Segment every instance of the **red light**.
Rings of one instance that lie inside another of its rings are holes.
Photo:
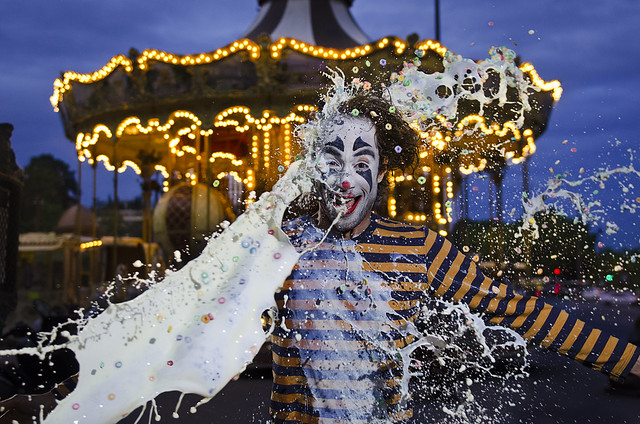
[[[555,275],[559,275],[561,272],[562,271],[558,268],[555,268],[557,269],[553,269],[555,270],[553,271]]]

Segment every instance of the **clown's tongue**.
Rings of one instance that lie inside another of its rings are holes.
[[[334,203],[334,207],[345,210],[344,214],[347,215],[353,212],[357,206],[362,196],[358,196],[356,197],[337,197]]]

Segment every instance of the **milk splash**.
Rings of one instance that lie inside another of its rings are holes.
[[[568,201],[577,215],[574,219],[575,223],[580,222],[585,225],[592,224],[604,224],[606,234],[611,235],[619,231],[619,227],[615,222],[607,220],[603,203],[599,199],[588,200],[583,194],[570,190],[593,182],[597,187],[590,192],[594,196],[606,187],[605,183],[613,177],[620,175],[628,175],[640,177],[640,172],[634,168],[634,151],[629,148],[630,162],[628,166],[622,166],[601,168],[593,174],[574,180],[569,179],[566,175],[559,174],[554,178],[549,180],[545,189],[536,195],[530,197],[523,197],[522,201],[524,212],[522,217],[523,222],[515,236],[520,237],[526,232],[530,233],[535,240],[539,237],[539,228],[534,216],[538,212],[545,211],[552,207],[563,215],[568,215],[560,201]],[[626,185],[619,182],[623,194],[619,199],[619,207],[621,211],[637,212],[639,197],[635,201],[627,199],[625,195],[629,190],[634,188],[633,184]],[[579,170],[581,174],[585,172],[583,168]]]
[[[437,114],[447,119],[454,119],[458,114],[458,109],[461,101],[470,100],[476,101],[480,108],[478,114],[483,115],[484,106],[496,101],[501,108],[508,103],[507,90],[511,87],[517,89],[518,102],[511,101],[509,105],[512,111],[516,113],[514,122],[519,129],[523,126],[526,112],[531,109],[528,92],[539,90],[525,78],[523,71],[515,64],[516,52],[505,47],[492,47],[489,51],[490,57],[479,63],[447,51],[443,59],[444,73],[427,74],[419,70],[419,58],[424,54],[421,50],[416,51],[417,57],[415,62],[406,63],[401,73],[391,73],[391,84],[384,95],[393,101],[408,122],[412,123],[419,122],[421,129],[434,123],[433,119]]]
[[[274,305],[273,294],[291,271],[299,256],[280,228],[283,213],[288,203],[312,188],[305,163],[300,161],[293,164],[283,178],[219,235],[211,239],[202,254],[178,271],[168,273],[164,280],[131,301],[110,305],[102,314],[87,320],[76,336],[70,336],[69,342],[64,345],[75,353],[80,366],[78,386],[45,419],[44,423],[90,423],[115,422],[139,406],[151,401],[160,393],[175,390],[211,398],[217,393],[252,360],[266,339],[261,323],[261,313]],[[47,349],[42,349],[39,353],[43,356]]]

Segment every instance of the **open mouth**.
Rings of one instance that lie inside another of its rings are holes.
[[[347,197],[337,196],[334,201],[333,204],[336,209],[343,210],[345,215],[351,214],[356,208],[362,196],[351,197]]]

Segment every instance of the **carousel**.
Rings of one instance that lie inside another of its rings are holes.
[[[241,38],[209,52],[183,55],[151,49],[115,56],[103,67],[88,75],[68,71],[55,81],[51,102],[63,121],[66,136],[74,142],[81,166],[94,170],[101,165],[114,172],[114,195],[117,206],[118,173],[135,172],[142,180],[144,242],[157,241],[167,253],[178,249],[196,252],[220,221],[231,220],[262,192],[269,189],[299,152],[294,139],[296,125],[303,122],[316,110],[326,79],[321,72],[327,68],[341,69],[348,80],[384,81],[413,60],[425,74],[444,72],[443,57],[454,54],[436,40],[420,40],[417,35],[370,40],[357,25],[349,11],[351,0],[259,0],[260,9],[255,20]],[[460,104],[454,121],[431,117],[430,130],[420,133],[423,140],[419,165],[412,173],[392,175],[388,194],[379,212],[394,219],[428,225],[446,236],[453,219],[454,198],[468,174],[485,172],[496,183],[498,197],[505,166],[523,163],[536,151],[536,139],[544,132],[554,102],[560,98],[562,90],[558,81],[543,81],[532,65],[515,58],[517,66],[535,89],[528,93],[529,106],[522,116],[498,102],[482,107],[472,100]],[[507,87],[506,96],[517,103],[519,87]],[[154,189],[164,193],[154,208],[151,201]],[[112,243],[117,244],[117,229]]]

